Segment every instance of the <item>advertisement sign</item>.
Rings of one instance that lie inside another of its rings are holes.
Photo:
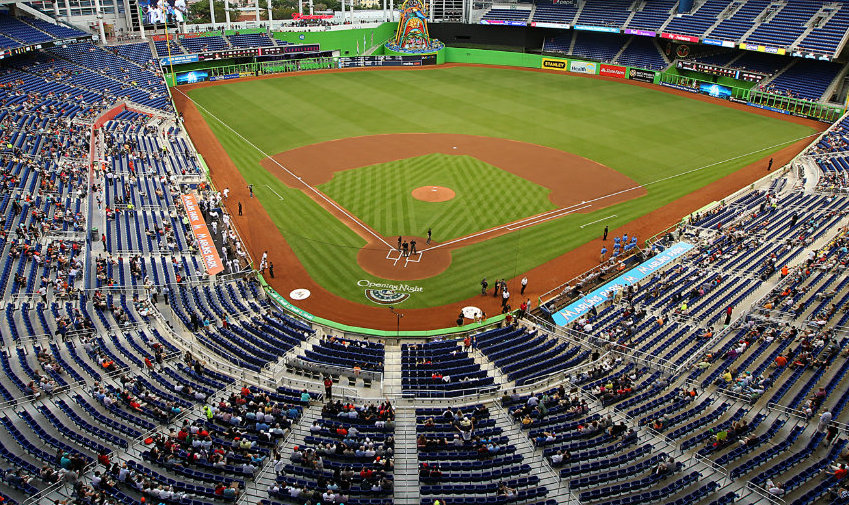
[[[207,71],[193,71],[189,72],[180,73],[176,74],[176,84],[185,84],[206,81],[209,76]]]
[[[590,31],[598,32],[615,33],[620,33],[620,29],[615,27],[610,27],[587,25],[575,25],[574,28],[575,30]]]
[[[739,46],[740,49],[748,50],[752,51],[763,52],[771,54],[786,55],[786,49],[754,44],[741,43]]]
[[[708,83],[700,83],[700,92],[714,97],[721,98],[727,98],[731,96],[732,92],[730,88],[716,84]]]
[[[547,58],[543,57],[541,64],[541,68],[555,70],[566,71],[567,67],[567,60]]]
[[[735,48],[735,43],[730,41],[726,41],[717,39],[704,38],[702,42],[703,44],[719,46],[729,48]]]
[[[688,35],[668,33],[665,32],[661,34],[661,38],[668,39],[676,41],[682,41],[694,43],[698,43],[700,39],[696,36],[692,36]]]
[[[597,74],[598,64],[594,62],[588,62],[576,60],[569,60],[569,72],[588,74]]]
[[[628,35],[634,35],[641,36],[654,37],[658,34],[656,32],[652,31],[636,29],[624,29],[624,33]]]
[[[659,254],[591,292],[578,301],[573,303],[552,315],[555,323],[560,326],[564,326],[578,319],[589,311],[591,307],[599,305],[608,301],[610,293],[614,292],[630,285],[634,285],[686,253],[694,247],[690,243],[678,242]]]
[[[299,20],[314,20],[333,19],[335,15],[305,15],[297,13],[292,13],[292,19]]]
[[[650,83],[653,83],[655,78],[656,73],[654,71],[642,70],[643,69],[630,68],[628,72],[628,79],[633,80]]]
[[[191,194],[183,194],[182,200],[191,228],[196,240],[198,248],[201,253],[206,272],[210,276],[222,272],[224,268],[207,226],[198,206],[195,195]]]
[[[211,81],[226,80],[233,79],[241,77],[242,76],[238,73],[233,73],[229,74],[213,76],[209,77],[210,82]]]
[[[622,66],[615,65],[601,64],[599,68],[599,75],[612,77],[619,78],[625,78],[627,74],[627,68]]]
[[[693,93],[699,93],[699,88],[688,86],[683,85],[664,81],[665,82],[660,82],[661,87],[662,86],[676,89]]]
[[[160,59],[160,65],[165,66],[172,64],[177,65],[187,63],[191,63],[199,61],[199,58],[197,54],[191,54],[187,55],[177,55],[169,57],[165,57]]]
[[[530,26],[535,27],[564,29],[568,29],[572,26],[569,24],[556,23],[548,22],[530,22]]]
[[[816,59],[822,61],[830,61],[833,59],[829,55],[825,55],[816,53],[809,52],[793,51],[791,56],[810,59]]]
[[[497,25],[518,26],[527,26],[527,21],[507,20],[481,20],[480,23],[483,24]]]

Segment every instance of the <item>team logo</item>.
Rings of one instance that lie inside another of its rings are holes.
[[[387,305],[397,304],[406,300],[410,295],[407,293],[400,293],[392,290],[384,289],[366,289],[364,291],[366,298],[376,304]]]

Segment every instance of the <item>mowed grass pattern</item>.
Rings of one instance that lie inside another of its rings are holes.
[[[336,173],[331,180],[318,188],[384,236],[425,236],[429,227],[439,231],[440,241],[448,240],[507,223],[556,208],[548,198],[550,190],[470,156],[436,153]],[[428,186],[441,186],[455,190],[455,199],[443,202],[425,202],[412,197],[412,189]]]
[[[259,164],[266,155],[332,139],[388,133],[427,132],[490,136],[534,143],[578,154],[616,170],[647,186],[648,195],[604,209],[591,209],[585,214],[572,214],[453,251],[451,267],[438,276],[413,282],[424,290],[404,302],[404,307],[426,307],[459,301],[479,293],[479,278],[512,278],[597,237],[604,224],[616,228],[764,157],[796,140],[815,133],[812,128],[621,82],[595,80],[578,76],[484,67],[440,67],[408,71],[375,71],[289,75],[278,79],[238,82],[190,91],[217,137],[248,182],[311,276],[328,290],[355,301],[367,303],[357,279],[375,279],[356,265],[357,251],[366,243],[302,192],[288,187]],[[616,214],[615,218],[586,228],[580,225]],[[443,230],[434,227],[434,240],[444,241]],[[258,146],[262,153],[237,136],[231,128]],[[449,325],[452,321],[434,322]]]

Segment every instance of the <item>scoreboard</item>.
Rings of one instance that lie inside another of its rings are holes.
[[[314,52],[319,51],[319,44],[309,44],[307,45],[294,45],[253,48],[232,49],[208,52],[199,54],[197,59],[200,61],[225,59],[243,57],[247,57],[288,54],[304,52]]]
[[[339,58],[339,68],[373,67],[384,66],[413,66],[432,65],[436,64],[436,55],[372,55],[370,56],[346,57]]]
[[[759,82],[768,76],[761,73],[743,70],[734,69],[693,61],[678,61],[677,68],[705,73],[713,75],[723,76],[751,82]]]

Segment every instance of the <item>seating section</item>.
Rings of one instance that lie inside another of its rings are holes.
[[[603,33],[587,32],[575,31],[575,41],[571,54],[576,56],[604,62],[611,62],[621,48],[623,40],[620,36]]]
[[[536,22],[564,24],[572,24],[576,16],[578,7],[577,2],[568,3],[564,2],[558,3],[537,3],[531,21]]]
[[[625,48],[619,55],[615,62],[622,65],[661,71],[665,69],[668,65],[659,49],[655,44],[654,40],[648,37],[634,36]]]
[[[280,470],[275,463],[276,482],[269,487],[268,493],[271,498],[287,501],[304,500],[315,503],[346,503],[366,505],[388,505],[393,502],[395,451],[395,413],[390,403],[358,405],[330,401],[323,406],[319,417],[313,421],[302,441],[298,440],[288,462],[280,460]]]
[[[634,15],[625,27],[631,29],[637,29],[651,31],[659,31],[665,22],[670,18],[670,14],[677,10],[677,0],[660,0],[645,2],[642,9],[634,14]]]
[[[699,36],[705,33],[707,29],[717,22],[719,14],[728,6],[729,0],[707,0],[693,13],[683,15],[672,20],[663,31],[680,34]]]
[[[401,366],[403,391],[407,394],[424,397],[454,397],[466,394],[470,391],[483,392],[492,391],[496,388],[494,380],[461,346],[459,341],[444,341],[421,344],[402,344]]]
[[[769,91],[776,93],[783,94],[791,97],[812,100],[820,100],[828,87],[841,71],[842,64],[810,60],[797,60],[786,70],[769,83]]]
[[[198,53],[229,49],[230,47],[226,39],[221,36],[212,36],[190,37],[185,36],[179,39],[179,44],[189,53]],[[161,52],[159,56],[163,56]]]
[[[508,9],[492,8],[486,13],[484,15],[481,20],[482,23],[499,23],[520,24],[524,24],[527,22],[531,12],[530,10]]]
[[[248,48],[274,46],[275,44],[273,40],[265,33],[256,33],[252,34],[238,34],[226,36],[233,47]]]
[[[313,346],[311,350],[307,350],[302,357],[303,360],[344,368],[350,370],[360,370],[378,372],[383,372],[384,354],[384,346],[379,343],[356,339],[332,338],[323,338],[318,345]]]
[[[597,26],[618,27],[623,25],[629,15],[628,9],[633,2],[629,0],[610,0],[608,1],[586,2],[576,23],[576,24]]]
[[[466,504],[494,504],[506,501],[523,501],[532,500],[536,503],[543,503],[548,491],[545,486],[540,486],[540,475],[535,475],[531,467],[517,451],[516,447],[485,405],[478,404],[455,409],[416,408],[416,437],[421,505],[432,505],[437,499]]]

